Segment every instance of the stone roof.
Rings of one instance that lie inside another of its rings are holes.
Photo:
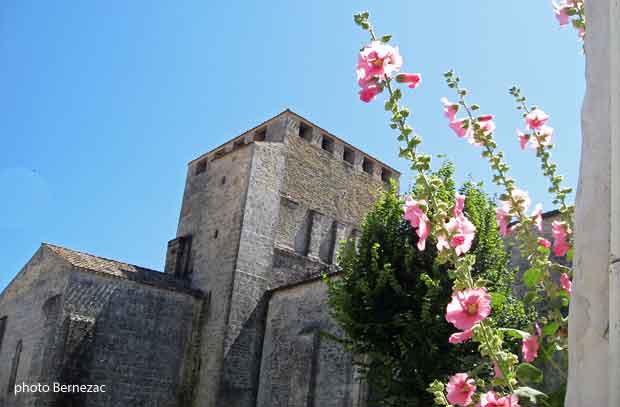
[[[185,280],[179,279],[169,274],[123,262],[73,250],[63,247],[43,242],[42,246],[47,248],[60,257],[64,259],[79,270],[98,273],[121,279],[129,280],[163,289],[185,293],[199,297],[203,295],[201,291],[190,288],[189,281]]]

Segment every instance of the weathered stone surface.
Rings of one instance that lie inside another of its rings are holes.
[[[0,297],[0,319],[6,328],[0,342],[0,366],[17,366],[13,376],[10,368],[0,370],[0,407],[45,406],[138,406],[257,407],[259,394],[276,405],[299,406],[357,406],[366,391],[355,382],[350,358],[340,347],[322,337],[319,332],[337,332],[327,313],[325,287],[318,277],[322,271],[332,271],[339,240],[355,236],[357,226],[385,185],[381,177],[384,171],[397,178],[397,172],[287,110],[277,116],[189,163],[177,234],[169,243],[164,273],[51,245],[44,245]],[[28,382],[58,381],[71,384],[97,384],[107,386],[107,394],[24,394],[7,397],[6,386],[14,380]],[[286,364],[286,389],[269,385],[274,359]],[[265,349],[275,349],[280,355],[265,354]],[[296,301],[280,293],[296,293]],[[283,336],[273,335],[279,329]]]

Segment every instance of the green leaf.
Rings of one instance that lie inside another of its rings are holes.
[[[520,398],[525,398],[529,399],[530,402],[536,404],[537,400],[537,398],[546,398],[547,396],[546,394],[539,391],[535,389],[528,387],[520,387],[515,390],[513,394],[517,395]]]
[[[500,331],[504,332],[510,336],[516,338],[520,339],[524,339],[530,337],[530,333],[521,330],[510,328],[499,328]]]
[[[544,271],[539,268],[530,268],[524,273],[523,277],[523,281],[527,287],[531,289],[535,288],[538,283],[543,279],[544,275]]]
[[[500,293],[492,293],[490,294],[492,301],[492,306],[494,309],[503,307],[503,306],[507,299],[505,295]]]
[[[542,371],[533,365],[528,363],[522,363],[517,366],[516,373],[519,380],[526,383],[541,383],[543,379],[543,375]]]
[[[558,329],[560,327],[560,323],[556,321],[546,325],[542,328],[542,334],[546,336],[555,334],[555,333]]]
[[[387,43],[391,40],[392,36],[390,35],[385,35],[381,37],[381,41],[385,43]]]

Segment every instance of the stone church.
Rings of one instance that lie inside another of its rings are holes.
[[[319,275],[333,266],[338,241],[356,237],[358,224],[389,180],[400,177],[400,173],[287,109],[278,115],[189,163],[177,234],[168,244],[164,273],[46,243],[44,243],[0,295],[0,407],[45,406],[117,407],[122,406],[165,407],[356,407],[365,405],[366,389],[356,380],[350,357],[335,343],[318,334],[322,331],[337,333],[326,305],[326,288]],[[86,385],[78,390],[54,391],[53,384]],[[100,386],[99,391],[89,391],[88,385]]]

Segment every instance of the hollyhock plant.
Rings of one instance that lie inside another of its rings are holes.
[[[545,238],[539,237],[537,241],[540,246],[549,249],[551,246],[551,242]]]
[[[378,94],[382,92],[382,88],[381,85],[375,82],[368,82],[359,92],[360,100],[361,100],[367,103],[371,102]]]
[[[560,276],[560,284],[563,290],[565,290],[568,294],[572,294],[572,282],[569,277],[567,273],[562,273]]]
[[[426,207],[427,203],[423,200],[414,200],[411,196],[407,196],[405,200],[404,211],[404,217],[410,224],[413,228],[417,228],[417,234],[419,238],[417,245],[418,249],[421,251],[425,250],[425,246],[426,240],[430,233],[430,221],[422,207]]]
[[[453,279],[453,293],[445,313],[445,319],[459,330],[448,337],[449,344],[458,344],[468,341],[477,342],[479,355],[492,363],[496,379],[490,380],[483,375],[456,373],[446,385],[437,379],[429,387],[436,404],[468,406],[476,402],[479,407],[519,407],[518,395],[525,394],[536,405],[531,389],[526,388],[532,383],[522,375],[543,375],[534,365],[519,365],[519,359],[504,343],[510,338],[521,337],[522,360],[528,363],[537,359],[539,354],[546,360],[551,360],[554,352],[567,350],[567,337],[555,333],[567,330],[564,311],[569,299],[558,292],[557,283],[551,277],[559,270],[561,288],[569,293],[572,289],[567,267],[550,259],[550,247],[556,256],[566,255],[570,247],[573,208],[565,200],[571,189],[561,186],[562,177],[556,174],[556,166],[549,159],[553,129],[547,125],[550,116],[538,107],[528,106],[517,87],[510,88],[525,121],[525,131],[516,130],[521,149],[532,148],[540,160],[543,174],[551,183],[549,190],[554,196],[553,202],[559,204],[560,220],[552,223],[553,243],[539,235],[543,230],[542,206],[538,205],[529,213],[531,202],[529,194],[516,186],[516,182],[508,175],[510,169],[494,138],[496,127],[493,115],[478,115],[479,105],[467,103],[468,90],[461,86],[459,77],[451,70],[444,74],[447,84],[456,92],[456,103],[442,97],[443,113],[456,135],[481,148],[481,155],[488,161],[493,173],[493,182],[503,189],[495,214],[501,236],[513,235],[522,258],[530,264],[528,269],[519,274],[528,292],[523,301],[537,311],[537,320],[544,322],[543,330],[536,324],[535,335],[512,327],[497,326],[499,318],[489,319],[492,302],[498,309],[508,298],[501,292],[488,292],[484,285],[489,283],[475,275],[476,256],[470,253],[477,229],[464,214],[464,198],[457,195],[455,205],[450,209],[443,195],[435,193],[444,182],[431,173],[431,156],[418,151],[422,139],[407,122],[411,115],[410,109],[399,104],[403,94],[396,84],[404,84],[414,89],[419,83],[419,77],[414,74],[397,74],[402,64],[398,49],[387,45],[391,36],[378,37],[368,19],[368,13],[358,13],[354,21],[370,34],[371,43],[360,52],[357,78],[362,89],[370,82],[379,83],[386,94],[385,109],[391,114],[390,127],[398,131],[398,140],[403,143],[399,154],[410,161],[412,170],[416,171],[415,199],[408,196],[405,201],[405,219],[417,230],[419,250],[423,250],[432,231],[437,241],[438,263],[449,267],[449,277]],[[559,23],[565,26],[570,20],[577,30],[585,32],[585,17],[582,0],[570,0],[554,6]],[[487,392],[476,395],[471,386],[477,383]],[[548,366],[563,375],[563,366]],[[538,310],[540,302],[549,305]]]
[[[522,339],[522,350],[523,358],[524,362],[532,362],[536,359],[538,355],[538,351],[540,347],[539,337],[542,335],[540,327],[537,322],[536,327],[537,335],[530,335]]]
[[[490,391],[480,396],[480,402],[475,407],[519,407],[519,398],[515,395],[510,395],[502,397],[498,396],[494,391]]]
[[[451,377],[446,387],[447,394],[447,398],[450,403],[465,407],[472,403],[472,397],[476,390],[475,381],[465,373],[457,373]]]
[[[445,317],[447,321],[453,324],[456,328],[464,331],[469,330],[478,323],[486,319],[491,314],[491,297],[484,288],[470,288],[457,292],[453,294],[451,302],[447,305]]]
[[[471,339],[473,335],[473,329],[469,329],[462,332],[458,332],[453,334],[449,337],[449,343],[454,344],[462,343],[467,341]]]
[[[567,240],[570,230],[566,222],[560,221],[553,221],[552,223],[553,247],[554,255],[561,257],[562,256],[566,255],[570,247]]]
[[[549,117],[545,112],[537,108],[528,113],[525,117],[526,123],[527,128],[534,130],[539,129],[548,121]]]
[[[458,113],[459,105],[452,102],[451,102],[445,98],[442,98],[441,101],[443,103],[444,107],[444,115],[450,122],[454,121],[457,111]]]
[[[361,50],[359,54],[358,63],[357,67],[359,79],[368,81],[374,79],[384,79],[399,71],[403,61],[401,56],[397,47],[393,47],[384,42],[375,40]]]
[[[408,87],[414,89],[420,84],[421,80],[421,75],[418,73],[402,73],[395,76],[396,82],[409,84]]]
[[[568,2],[564,1],[559,4],[552,2],[553,6],[555,15],[560,25],[563,26],[568,24],[570,20],[570,17],[567,12],[570,8],[571,6]]]
[[[460,256],[469,251],[475,236],[475,227],[463,214],[453,217],[444,225],[444,229],[449,233],[447,237],[443,232],[437,236],[437,249],[440,251],[450,248],[454,249],[457,256]]]

